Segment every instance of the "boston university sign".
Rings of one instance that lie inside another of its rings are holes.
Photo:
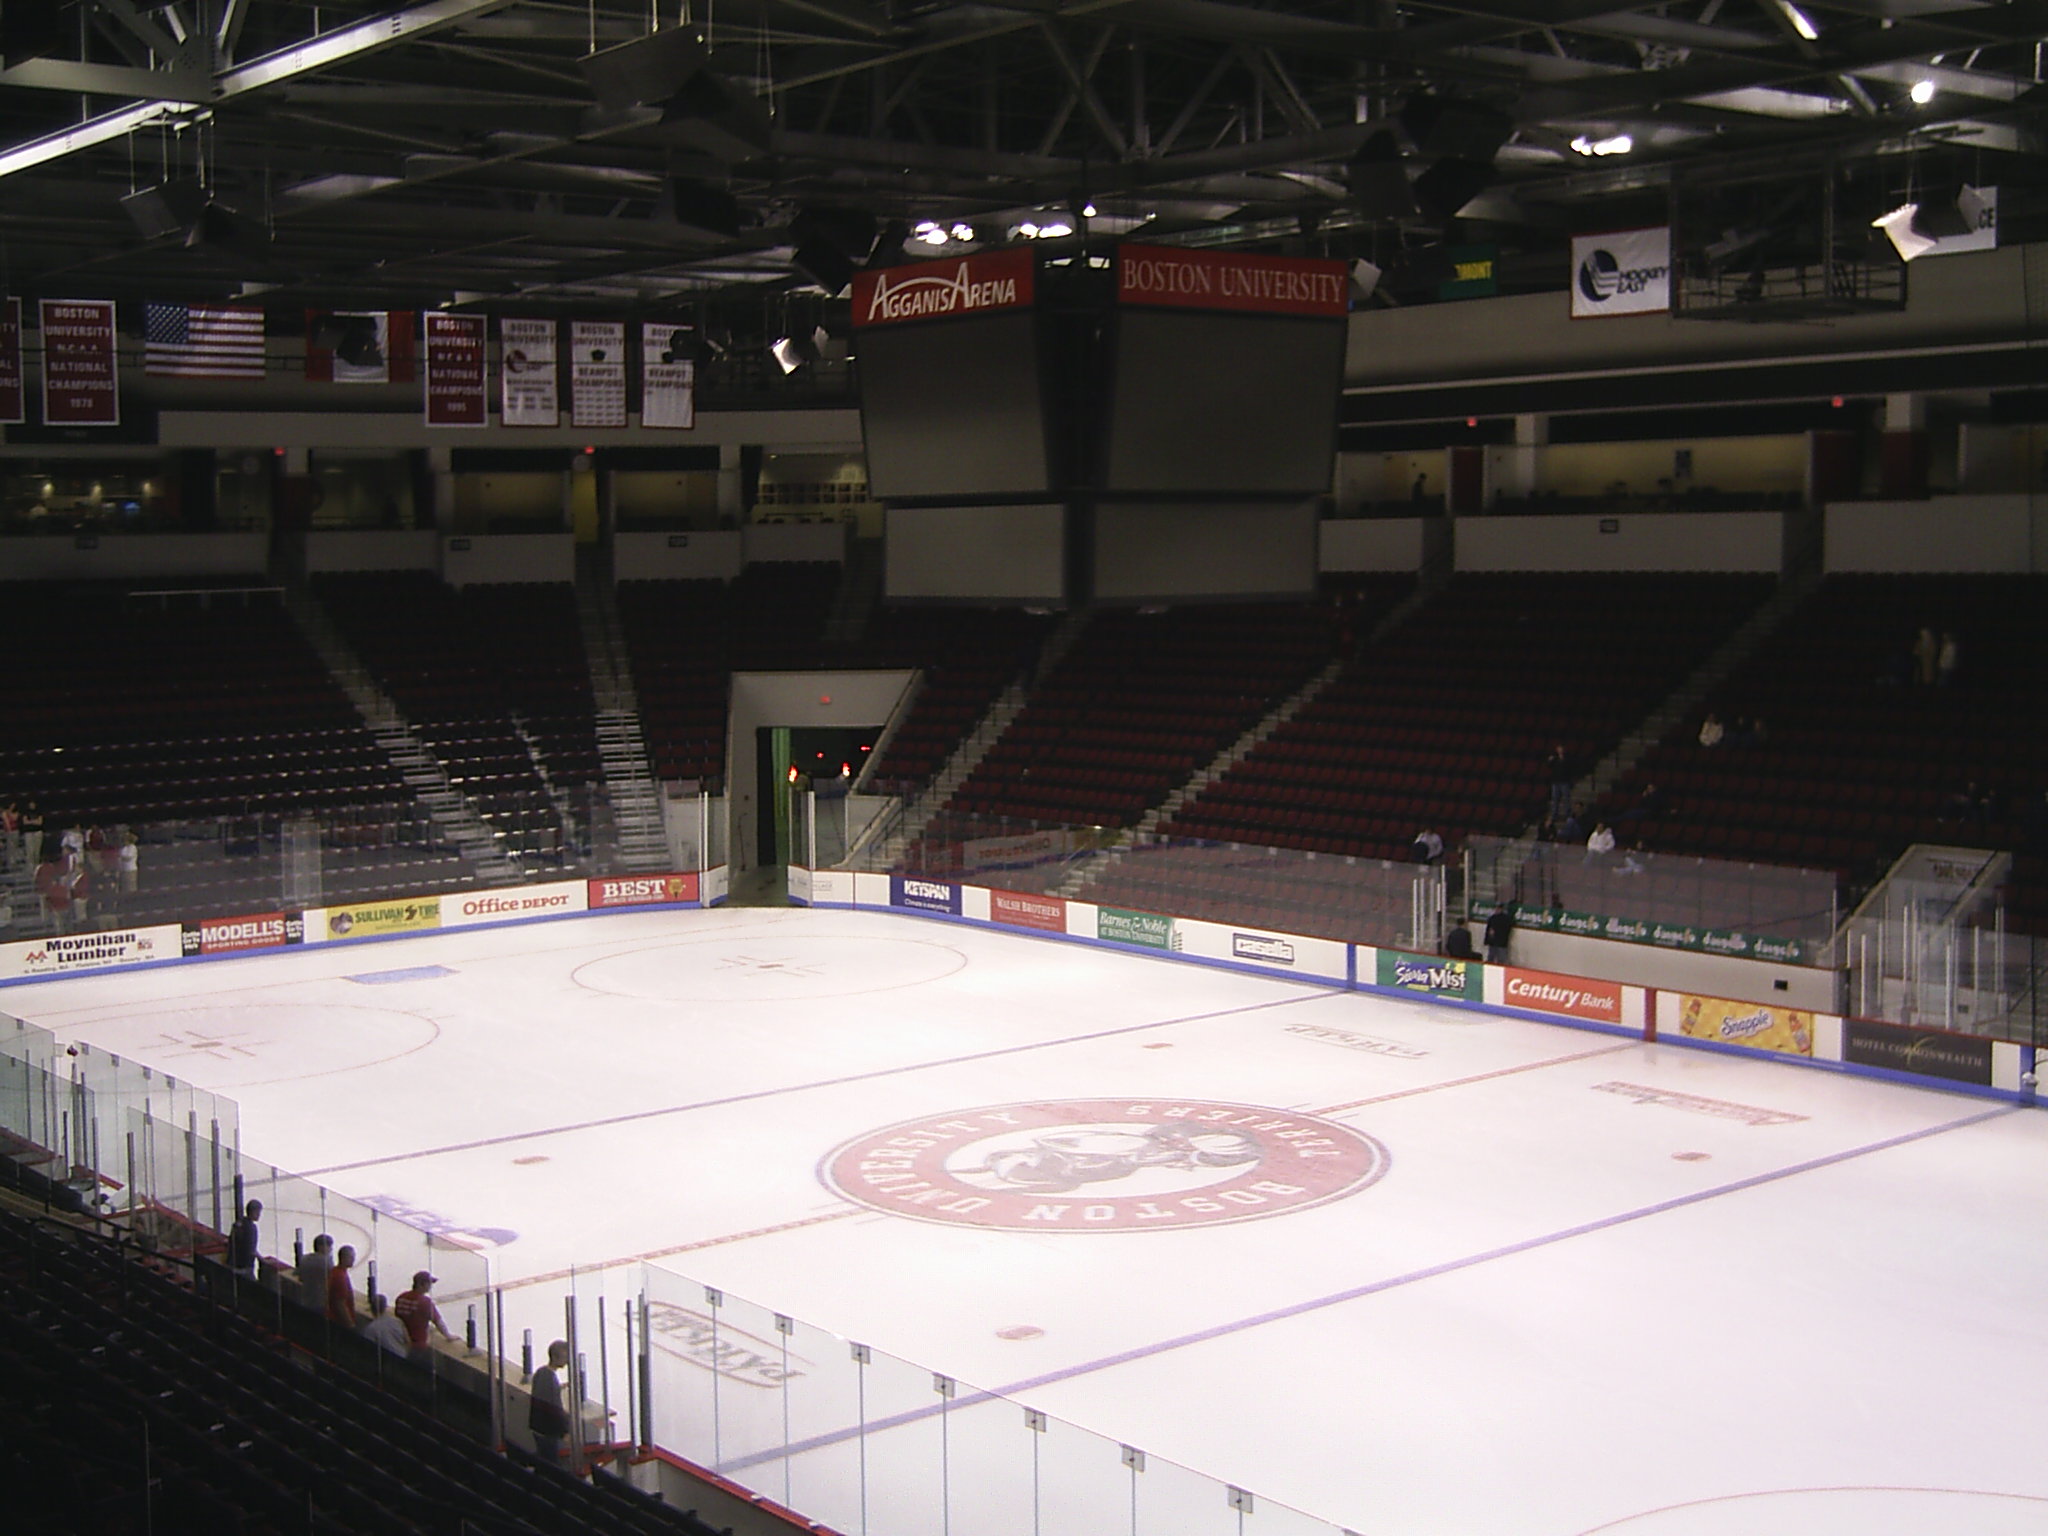
[[[1342,317],[1349,309],[1348,276],[1343,262],[1284,258],[1241,253],[1124,244],[1118,251],[1117,297],[1120,304],[1321,317]]]
[[[852,304],[853,324],[863,327],[915,321],[974,317],[1005,311],[1031,308],[1035,299],[1035,255],[1025,247],[948,260],[920,263],[855,274]]]

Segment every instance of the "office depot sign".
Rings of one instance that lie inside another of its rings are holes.
[[[693,902],[699,900],[699,876],[694,872],[590,879],[587,883],[587,904],[589,909]]]
[[[442,927],[457,927],[584,912],[590,904],[586,887],[594,882],[574,880],[535,885],[484,890],[443,898]]]

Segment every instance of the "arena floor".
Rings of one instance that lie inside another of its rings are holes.
[[[2048,1115],[1951,1094],[887,914],[729,908],[602,917],[36,984],[0,995],[0,1008],[231,1095],[241,1104],[244,1150],[357,1197],[399,1202],[491,1239],[512,1333],[558,1334],[567,1276],[653,1257],[684,1275],[1367,1535],[1864,1536],[2048,1531],[2048,1221]],[[844,1423],[808,1437],[817,1457],[852,1437]],[[764,1458],[729,1445],[726,1464],[744,1478]]]

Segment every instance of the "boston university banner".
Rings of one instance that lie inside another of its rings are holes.
[[[1573,319],[1664,312],[1671,308],[1670,228],[1660,226],[1573,237],[1571,252],[1572,287],[1570,312]]]
[[[645,322],[641,330],[641,427],[685,430],[694,428],[694,361],[687,352],[689,327],[673,322]]]
[[[49,425],[119,426],[119,386],[116,347],[115,305],[112,301],[44,299],[40,305],[43,364],[44,422]]]
[[[424,394],[427,427],[482,427],[487,425],[485,350],[485,324],[483,316],[428,312],[425,317],[426,378]]]
[[[25,420],[25,393],[22,363],[22,307],[20,298],[8,298],[0,302],[0,424],[18,424]]]
[[[580,429],[622,427],[626,426],[625,355],[626,329],[623,321],[571,321],[571,426]]]
[[[501,423],[508,427],[556,428],[560,421],[558,373],[558,322],[552,319],[506,317],[500,320],[501,366]]]
[[[1348,274],[1343,262],[1124,244],[1117,252],[1117,295],[1119,304],[1340,318],[1349,310]]]

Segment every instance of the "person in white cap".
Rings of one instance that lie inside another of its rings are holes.
[[[393,1313],[406,1328],[409,1345],[409,1358],[418,1361],[426,1360],[431,1354],[428,1331],[430,1326],[452,1341],[453,1337],[443,1320],[436,1304],[428,1293],[436,1278],[424,1269],[414,1274],[411,1289],[400,1295],[393,1305]]]

